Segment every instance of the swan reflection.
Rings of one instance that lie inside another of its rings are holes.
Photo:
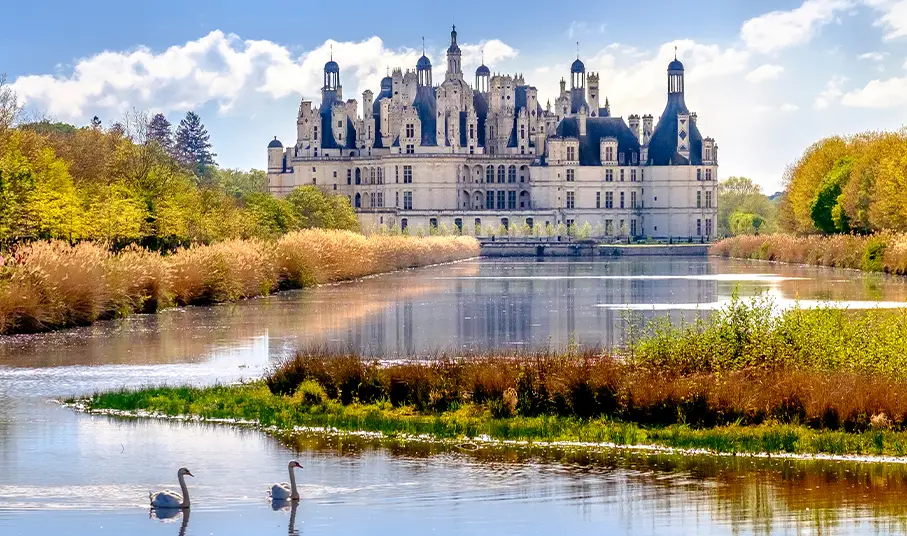
[[[276,500],[272,500],[270,504],[274,511],[285,511],[289,510],[290,513],[288,527],[288,532],[289,536],[299,536],[300,531],[295,529],[295,521],[297,510],[299,503],[298,501]]]
[[[164,522],[175,522],[175,518],[181,514],[182,517],[178,534],[180,536],[185,536],[190,516],[190,509],[182,509],[170,508],[158,509],[152,508],[149,512],[149,518],[160,520]]]

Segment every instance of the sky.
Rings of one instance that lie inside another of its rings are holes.
[[[48,0],[17,5],[16,18],[24,23],[7,25],[0,35],[0,67],[26,107],[27,116],[86,125],[95,114],[108,126],[132,109],[164,113],[175,125],[190,109],[200,114],[208,129],[221,167],[264,169],[267,143],[276,135],[286,144],[295,143],[295,119],[301,97],[319,101],[323,66],[331,54],[340,65],[344,99],[359,99],[366,88],[376,93],[388,67],[414,68],[423,45],[434,66],[434,80],[442,81],[451,24],[457,24],[465,77],[471,82],[482,57],[493,72],[522,73],[526,82],[538,88],[541,102],[556,99],[559,79],[569,79],[569,66],[579,53],[588,70],[600,73],[601,94],[609,98],[613,116],[660,115],[666,103],[666,69],[675,52],[686,67],[686,101],[704,135],[717,139],[721,177],[746,176],[755,179],[769,194],[781,189],[784,171],[807,147],[825,136],[901,128],[907,121],[907,0],[649,0],[643,9],[634,2],[599,1],[581,12],[545,2],[523,1],[517,10],[511,3],[467,0],[446,3],[258,2],[223,0],[159,0],[141,3],[104,0],[85,2]]]

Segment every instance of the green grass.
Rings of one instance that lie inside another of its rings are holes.
[[[603,418],[584,419],[549,415],[532,417],[495,418],[487,407],[474,404],[465,405],[435,414],[417,413],[410,407],[393,407],[388,401],[365,405],[356,403],[345,405],[326,398],[316,385],[302,388],[293,396],[273,395],[262,381],[241,385],[200,388],[183,387],[124,390],[98,394],[83,402],[88,410],[146,411],[171,416],[195,416],[205,419],[236,419],[252,421],[281,433],[297,427],[331,427],[346,431],[380,432],[388,436],[428,435],[440,439],[457,439],[484,436],[499,440],[543,441],[548,442],[571,441],[625,445],[648,445],[685,449],[703,449],[720,453],[760,453],[902,455],[907,451],[907,431],[873,430],[857,433],[814,429],[799,425],[770,423],[751,426],[732,425],[698,429],[685,425],[645,426]]]

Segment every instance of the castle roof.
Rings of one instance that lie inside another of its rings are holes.
[[[418,70],[430,69],[432,67],[430,60],[424,55],[418,59],[416,66]]]
[[[678,60],[676,58],[668,65],[668,71],[684,71],[684,67],[682,63]]]
[[[639,153],[640,147],[639,142],[622,118],[608,117],[591,117],[586,119],[586,135],[580,137],[579,132],[578,118],[572,117],[561,120],[556,129],[556,135],[560,137],[573,137],[579,139],[579,160],[581,166],[601,166],[601,156],[600,143],[603,138],[616,138],[618,142],[618,153],[625,152],[626,162],[631,162],[631,154]]]
[[[276,136],[275,136],[273,140],[268,144],[268,148],[283,148],[283,144],[278,140]]]
[[[654,165],[682,165],[686,164],[701,165],[702,143],[702,137],[695,123],[688,119],[691,123],[688,128],[689,136],[690,155],[689,159],[681,156],[677,151],[678,139],[678,113],[690,114],[685,104],[683,93],[669,94],[667,104],[649,142],[648,163]]]
[[[490,76],[490,69],[486,66],[483,64],[476,69],[476,75],[479,76]]]
[[[584,73],[585,71],[585,67],[583,62],[579,59],[577,59],[572,63],[571,68],[571,73]]]
[[[339,73],[339,66],[336,61],[331,60],[325,64],[324,68],[324,72],[329,73]]]

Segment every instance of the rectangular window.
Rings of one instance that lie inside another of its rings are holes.
[[[706,169],[705,172],[705,180],[707,181],[711,181],[712,179],[712,170],[710,169]]]
[[[475,139],[475,125],[471,124],[469,126],[469,138],[471,139]]]
[[[566,172],[566,181],[571,182],[575,181],[575,170],[573,169],[567,169]]]
[[[571,209],[575,208],[575,193],[569,190],[566,194],[566,208]]]
[[[403,210],[412,210],[413,206],[412,195],[412,191],[404,191],[403,194]]]
[[[567,147],[567,160],[570,161],[574,161],[575,159],[575,148],[571,146]]]
[[[399,183],[399,166],[395,166],[395,183]]]
[[[348,169],[347,172],[347,184],[350,185],[351,185],[352,179],[352,169]]]
[[[525,125],[521,125],[520,128],[521,135],[521,139],[525,139]]]
[[[383,178],[383,168],[378,168],[377,171],[377,182],[379,185],[384,183]]]
[[[601,208],[601,192],[596,192],[596,208]]]
[[[708,208],[712,208],[712,192],[710,191],[706,191],[705,196],[705,207]]]
[[[606,162],[612,162],[613,160],[613,147],[606,147],[605,152],[605,158]]]
[[[631,182],[636,182],[637,180],[637,171],[636,169],[632,169],[631,172]]]
[[[630,232],[631,236],[636,236],[637,234],[637,220],[635,219],[631,219],[630,224]]]
[[[383,192],[378,192],[377,195],[377,207],[382,208],[384,207],[384,199]]]
[[[509,191],[507,195],[507,208],[511,210],[517,209],[516,208],[516,191]]]
[[[696,174],[696,179],[697,181],[701,181],[702,179],[702,169],[698,168],[697,167]]]
[[[395,207],[399,209],[400,205],[399,192],[395,192]]]
[[[637,153],[633,152],[632,154],[631,152],[631,162],[634,166],[635,165],[638,163],[638,157]]]
[[[516,166],[512,165],[508,167],[508,183],[516,183]]]
[[[611,169],[606,169],[605,174],[605,181],[608,182],[613,182],[613,170]]]
[[[625,234],[626,232],[625,220],[621,219],[620,221],[619,219],[619,228],[618,230],[621,235]]]
[[[711,149],[708,147],[706,147],[704,151],[704,160],[708,161],[711,160]]]
[[[335,171],[337,170],[333,171],[333,178],[336,178],[337,176],[337,171]]]
[[[640,169],[640,181],[643,181],[644,179],[644,169]]]
[[[500,189],[497,193],[497,209],[501,210],[505,209],[506,205],[506,192]]]
[[[620,192],[620,200],[619,207],[620,209],[624,209],[625,207],[625,194],[624,192]]]
[[[405,128],[405,136],[408,138],[413,138],[414,136],[414,125],[412,124],[407,124]]]
[[[414,146],[413,144],[407,144],[405,150],[406,154],[413,154],[415,153]]]
[[[619,163],[620,165],[624,165],[626,161],[625,158],[625,154],[624,152],[620,152],[619,155]]]
[[[610,209],[614,208],[613,207],[613,203],[614,199],[613,196],[613,192],[608,191],[610,192],[606,192],[605,199],[605,208]]]
[[[624,169],[620,169],[619,172],[620,181],[623,182],[624,182],[625,176]]]
[[[702,204],[701,203],[701,197],[702,192],[701,191],[697,191],[696,194],[696,208],[701,208]]]
[[[702,233],[702,221],[701,219],[697,219],[696,230],[696,235],[701,237]]]
[[[631,208],[633,209],[637,208],[637,193],[635,192],[631,192]]]
[[[412,169],[412,165],[403,165],[403,183],[408,184],[412,183],[413,178]]]
[[[490,190],[486,192],[486,208],[490,210],[495,208],[494,207],[494,199],[495,199],[493,190]]]
[[[614,231],[614,229],[613,220],[609,219],[605,219],[605,234],[608,235],[613,235]]]
[[[712,220],[709,218],[705,220],[706,237],[707,236],[711,237],[712,233]]]

